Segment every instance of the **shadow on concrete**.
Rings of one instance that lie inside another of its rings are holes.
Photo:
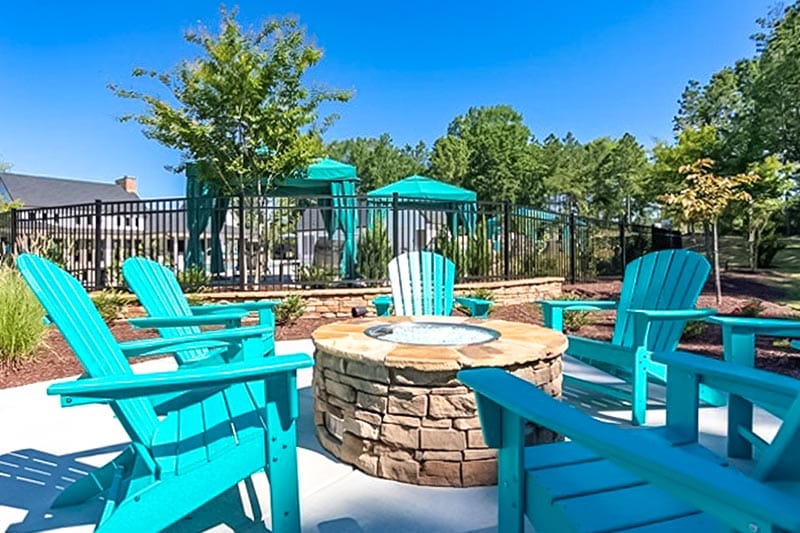
[[[26,449],[10,452],[0,456],[0,505],[12,507],[29,511],[23,521],[10,526],[7,531],[12,532],[32,532],[79,525],[94,524],[102,511],[104,502],[99,496],[79,506],[59,509],[51,509],[52,501],[68,486],[96,468],[80,459],[121,452],[127,444],[119,444],[61,456],[34,449]]]

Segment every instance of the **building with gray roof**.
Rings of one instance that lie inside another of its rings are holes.
[[[7,202],[14,201],[19,201],[26,207],[57,207],[70,205],[91,203],[98,199],[104,202],[125,201],[134,201],[139,200],[136,190],[136,178],[126,176],[118,179],[113,183],[108,183],[21,174],[9,172],[0,172],[0,198]]]

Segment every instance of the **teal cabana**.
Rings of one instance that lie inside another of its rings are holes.
[[[331,239],[340,230],[344,238],[340,266],[342,279],[353,279],[357,260],[356,235],[358,223],[357,214],[356,185],[359,180],[354,166],[327,158],[322,158],[305,168],[279,181],[280,185],[268,192],[269,197],[290,197],[317,196],[327,234]],[[211,273],[224,272],[224,262],[221,250],[220,236],[230,199],[221,197],[208,182],[201,179],[201,165],[189,164],[186,171],[187,181],[187,226],[189,234],[186,250],[186,265],[204,268],[200,237],[211,221]]]
[[[367,199],[368,205],[385,208],[377,210],[381,217],[386,217],[392,205],[394,194],[398,196],[398,207],[402,209],[437,210],[446,211],[448,219],[448,224],[454,235],[458,235],[459,223],[469,235],[475,230],[477,215],[477,194],[473,191],[432,179],[428,177],[417,175],[413,175],[403,179],[367,193]],[[370,209],[371,217],[376,210]]]
[[[516,232],[520,233],[534,241],[540,240],[541,236],[537,234],[537,230],[541,231],[543,228],[541,222],[557,223],[561,221],[563,226],[560,234],[564,243],[568,243],[570,239],[570,229],[566,215],[559,214],[530,207],[516,207],[510,212],[514,222],[512,226]],[[487,231],[494,244],[494,249],[499,251],[503,228],[502,216],[491,217],[487,222]],[[585,221],[578,219],[575,226],[583,227],[587,225]],[[580,238],[581,232],[576,232]]]

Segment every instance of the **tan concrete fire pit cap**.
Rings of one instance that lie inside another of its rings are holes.
[[[417,317],[385,317],[357,319],[333,323],[322,326],[313,332],[312,337],[316,349],[345,359],[385,365],[390,368],[412,368],[425,371],[441,371],[483,366],[502,367],[533,362],[542,359],[549,359],[564,352],[567,347],[567,340],[564,335],[548,328],[530,324],[491,319],[479,319],[464,317],[421,316]],[[388,324],[398,324],[408,322],[444,322],[450,324],[465,324],[488,328],[501,334],[497,339],[479,344],[439,346],[401,344],[371,337],[364,333],[367,328]]]

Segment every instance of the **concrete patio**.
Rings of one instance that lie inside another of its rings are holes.
[[[72,512],[57,511],[50,514],[49,503],[69,481],[105,461],[127,443],[127,436],[107,406],[91,405],[62,410],[58,398],[45,395],[51,381],[0,391],[0,531],[26,532],[39,531],[91,531],[101,508],[99,499]],[[299,467],[303,531],[325,533],[400,532],[490,532],[496,530],[496,487],[458,488],[419,487],[370,477],[336,460],[321,448],[315,437],[312,415],[311,369],[300,374],[301,417],[299,424]],[[254,477],[252,486],[243,483],[174,526],[170,531],[269,531],[250,511],[249,498],[257,497],[266,511],[267,480],[263,474]],[[565,390],[565,399],[603,420],[624,424],[631,413],[617,403],[572,390]],[[701,415],[702,443],[720,454],[724,450],[725,408],[703,408]],[[756,430],[770,439],[779,424],[775,418],[761,411],[756,411]],[[278,342],[277,353],[314,352],[311,340]],[[613,379],[577,363],[568,362],[564,370],[573,373],[581,373],[596,381]],[[175,367],[170,358],[135,365],[136,372],[150,372]],[[656,404],[648,413],[648,424],[657,425],[664,421],[663,405]],[[664,391],[654,389],[656,399]]]

